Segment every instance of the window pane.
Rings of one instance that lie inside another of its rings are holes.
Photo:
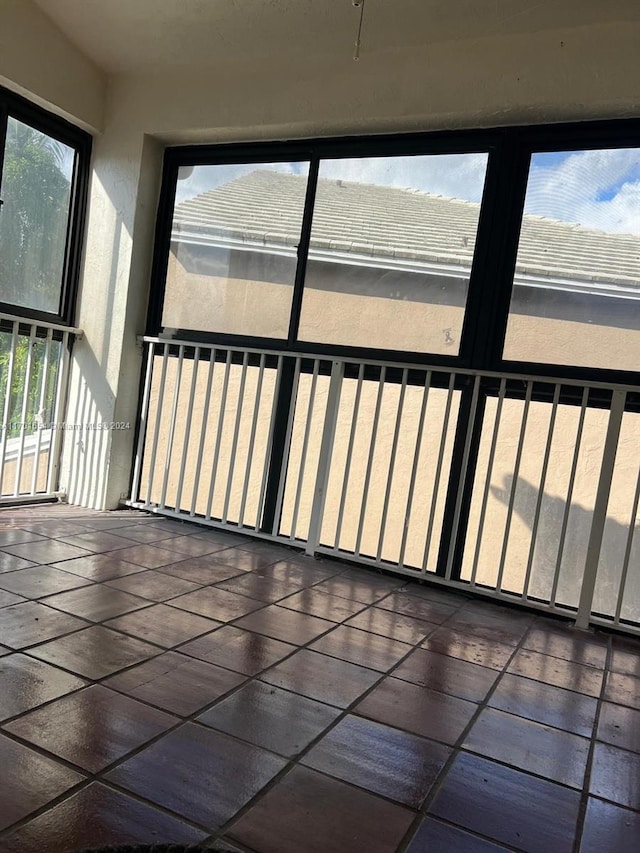
[[[0,196],[3,202],[0,212],[0,302],[57,314],[60,309],[60,302],[74,158],[74,149],[9,116],[8,120]]]
[[[640,165],[640,149],[534,153],[531,163],[504,354],[506,359],[603,368],[637,370],[640,363]]]
[[[487,161],[487,154],[459,154],[325,161],[321,164],[299,334],[301,340],[335,344],[448,354],[458,353]]]
[[[179,171],[162,323],[165,328],[182,329],[274,338],[287,338],[309,164],[295,162],[181,167]]]

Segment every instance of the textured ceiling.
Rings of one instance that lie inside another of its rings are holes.
[[[252,59],[298,59],[307,55],[342,55],[352,52],[359,12],[349,0],[80,0],[32,0],[84,54],[107,73],[118,73],[201,66]],[[582,26],[607,21],[640,21],[640,4],[635,0],[366,0],[361,55],[363,62],[380,50],[461,39]]]

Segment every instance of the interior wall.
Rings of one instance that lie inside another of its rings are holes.
[[[28,0],[0,0],[0,84],[25,96],[90,131],[101,130],[103,126],[107,77],[67,39],[43,13]]]

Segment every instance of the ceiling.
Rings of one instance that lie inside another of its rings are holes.
[[[94,64],[109,74],[202,66],[248,60],[297,60],[311,54],[342,56],[352,51],[360,12],[350,0],[81,0],[32,0]],[[363,62],[380,50],[470,38],[571,28],[609,21],[640,21],[640,4],[635,0],[446,0],[365,0],[361,55]]]

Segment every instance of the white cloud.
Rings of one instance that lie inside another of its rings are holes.
[[[621,149],[577,152],[569,154],[566,158],[558,162],[558,155],[542,154],[534,155],[528,188],[525,208],[527,212],[610,232],[640,234],[640,151],[636,149]]]

